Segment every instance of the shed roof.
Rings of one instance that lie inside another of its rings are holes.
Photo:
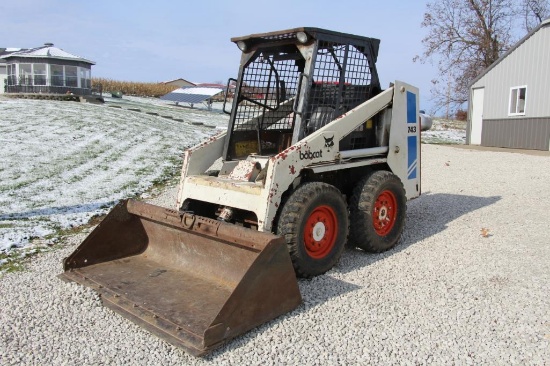
[[[182,78],[178,78],[176,79],[175,79],[167,81],[162,82],[162,84],[166,84],[178,81],[183,81],[190,84],[194,85],[198,85],[195,83]]]
[[[488,67],[475,78],[470,84],[470,88],[478,81],[490,71],[494,68],[508,56],[518,48],[528,39],[542,28],[550,25],[550,16],[544,20],[536,27],[533,29],[525,36],[509,49],[500,57],[492,64]]]
[[[175,90],[172,92],[160,97],[161,100],[165,100],[177,102],[192,103],[199,103],[214,96],[215,95],[220,93],[224,90],[221,88],[199,87],[184,87]]]
[[[0,56],[3,59],[7,59],[12,57],[23,58],[47,58],[69,60],[78,61],[94,65],[95,62],[86,59],[72,54],[54,46],[52,43],[45,43],[43,46],[35,48],[28,49],[24,49],[4,55]]]

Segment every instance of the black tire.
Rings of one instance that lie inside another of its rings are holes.
[[[307,278],[322,274],[331,269],[338,261],[346,244],[349,228],[348,210],[347,205],[340,191],[332,185],[319,182],[308,182],[298,187],[287,199],[280,212],[277,228],[277,234],[282,235],[286,240],[290,254],[297,276]]]
[[[350,200],[350,235],[349,242],[351,246],[362,248],[366,251],[377,253],[389,250],[396,245],[400,238],[404,227],[406,215],[406,195],[402,183],[398,177],[387,171],[375,171],[364,177],[355,187]]]

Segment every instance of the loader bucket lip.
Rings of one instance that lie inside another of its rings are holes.
[[[208,347],[201,348],[194,346],[201,341],[201,334],[187,333],[177,324],[162,318],[145,308],[135,304],[119,294],[88,278],[78,270],[70,270],[58,276],[65,281],[73,281],[85,286],[93,289],[99,294],[103,304],[110,309],[116,312],[169,343],[177,347],[182,348],[197,358],[206,354],[211,350],[217,348],[227,340],[220,341],[219,344],[214,344]],[[185,341],[190,337],[195,339],[195,342]]]
[[[97,291],[105,305],[170,343],[186,350],[193,355],[200,356],[255,327],[297,308],[302,301],[294,271],[284,238],[202,217],[188,214],[181,216],[175,211],[136,201],[129,200],[119,203],[65,261],[65,271],[60,277],[89,287]]]

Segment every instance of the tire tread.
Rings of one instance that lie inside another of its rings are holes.
[[[327,271],[337,263],[345,247],[349,231],[349,220],[346,215],[344,219],[345,227],[345,236],[344,243],[336,243],[336,251],[332,254],[328,260],[328,264],[319,269],[317,268],[305,268],[303,264],[303,260],[300,246],[303,245],[301,240],[297,240],[300,232],[300,227],[298,227],[301,216],[300,214],[312,197],[327,196],[340,197],[344,205],[346,205],[339,190],[335,186],[320,182],[309,182],[303,184],[295,190],[285,203],[281,211],[277,229],[277,233],[285,238],[288,246],[290,256],[296,272],[297,276],[305,278],[310,278],[314,276],[319,275]]]
[[[362,178],[356,185],[350,198],[350,234],[349,243],[351,246],[358,247],[372,253],[379,253],[390,249],[397,244],[402,233],[406,214],[406,199],[404,187],[400,179],[392,173],[388,171],[381,170],[371,172]],[[388,186],[393,187],[395,192],[398,203],[398,218],[392,231],[384,238],[377,235],[372,226],[372,215],[373,205],[377,197],[378,192]]]

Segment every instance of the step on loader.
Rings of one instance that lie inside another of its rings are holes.
[[[315,28],[298,28],[231,39],[242,52],[238,78],[229,80],[223,110],[231,116],[227,130],[185,151],[176,205],[172,210],[132,200],[120,202],[65,261],[61,277],[97,289],[106,305],[166,340],[185,349],[194,355],[202,355],[250,329],[296,308],[302,301],[295,276],[306,278],[323,274],[336,264],[346,244],[371,252],[385,251],[397,244],[404,227],[407,200],[420,196],[420,131],[418,109],[419,95],[416,87],[397,81],[382,91],[376,68],[380,40]]]

